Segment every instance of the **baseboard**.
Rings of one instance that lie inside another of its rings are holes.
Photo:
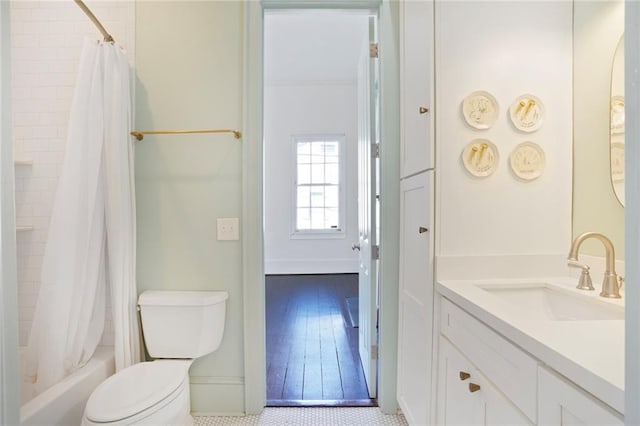
[[[190,392],[191,400],[191,409],[192,415],[199,416],[242,416],[245,412],[245,388],[243,380],[218,380],[215,378],[204,379],[202,377],[198,379],[191,378]]]
[[[288,274],[318,274],[341,273],[358,273],[358,259],[285,259],[271,260],[265,259],[265,273],[269,275]]]

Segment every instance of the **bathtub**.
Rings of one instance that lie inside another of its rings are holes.
[[[91,360],[82,368],[55,385],[31,399],[32,389],[31,383],[23,381],[21,385],[21,408],[20,413],[21,425],[26,426],[45,425],[49,426],[56,425],[80,425],[85,404],[94,388],[108,377],[113,374],[115,369],[113,347],[99,346]]]

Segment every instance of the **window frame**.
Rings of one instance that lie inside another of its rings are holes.
[[[345,170],[346,158],[346,135],[342,133],[320,133],[318,134],[296,134],[291,136],[291,157],[292,171],[290,180],[291,184],[290,235],[290,239],[342,239],[346,238],[346,176]],[[298,189],[298,143],[303,142],[322,142],[333,141],[338,142],[338,229],[297,229]]]

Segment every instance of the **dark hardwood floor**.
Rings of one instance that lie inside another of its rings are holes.
[[[372,405],[376,402],[369,399],[365,380],[358,352],[358,329],[352,327],[348,320],[345,303],[347,297],[357,296],[358,274],[330,274],[326,275],[271,275],[266,277],[266,338],[267,360],[267,398],[269,406],[314,405]]]

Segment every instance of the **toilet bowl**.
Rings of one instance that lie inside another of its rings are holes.
[[[154,361],[136,364],[122,370],[101,383],[92,393],[86,405],[82,422],[83,426],[160,425],[192,426],[193,422],[190,412],[189,369],[194,359],[215,351],[221,342],[224,329],[226,300],[228,296],[226,292],[154,292],[141,293],[139,300],[143,332],[147,350],[152,357],[161,358]]]

